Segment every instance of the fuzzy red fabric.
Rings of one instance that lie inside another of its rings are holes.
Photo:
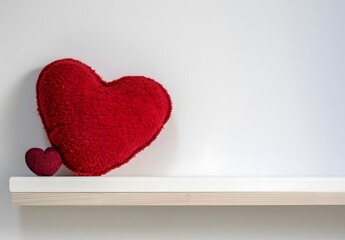
[[[151,79],[141,76],[127,76],[111,82],[105,82],[90,67],[79,61],[72,59],[62,59],[51,63],[42,70],[39,76],[36,87],[37,95],[38,110],[49,139],[53,147],[60,152],[64,165],[77,175],[92,176],[99,176],[126,163],[154,140],[160,132],[170,116],[172,108],[170,97],[162,85]]]
[[[50,147],[51,148],[47,148],[44,152],[42,149],[38,148],[32,148],[27,151],[25,155],[26,164],[32,172],[39,176],[51,176],[55,174],[61,166],[62,164],[62,160],[60,155],[54,148]]]

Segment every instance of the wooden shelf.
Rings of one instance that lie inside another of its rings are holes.
[[[109,206],[150,205],[154,206],[165,205],[192,205],[196,206],[227,205],[345,205],[345,177],[273,177],[12,177],[9,182],[12,195],[12,204],[17,205],[42,205],[87,206]]]

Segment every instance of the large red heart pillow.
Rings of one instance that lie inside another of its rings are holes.
[[[51,63],[44,68],[39,75],[36,87],[38,110],[50,142],[61,154],[64,165],[77,175],[98,176],[126,163],[154,140],[160,132],[170,116],[172,108],[171,100],[167,92],[162,85],[151,79],[140,76],[128,76],[107,83],[88,66],[81,62],[73,59],[61,59]]]

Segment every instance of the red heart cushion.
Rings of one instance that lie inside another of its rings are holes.
[[[36,87],[38,108],[41,118],[51,144],[58,150],[62,156],[64,164],[73,172],[78,175],[101,175],[127,162],[155,139],[169,118],[172,107],[170,98],[166,90],[158,83],[151,79],[140,76],[127,76],[111,82],[105,82],[88,66],[76,60],[70,59],[62,59],[51,63],[42,70],[39,76]]]

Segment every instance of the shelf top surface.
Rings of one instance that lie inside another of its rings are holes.
[[[10,192],[345,192],[345,177],[78,177],[73,176],[69,177],[11,177],[9,183]]]

